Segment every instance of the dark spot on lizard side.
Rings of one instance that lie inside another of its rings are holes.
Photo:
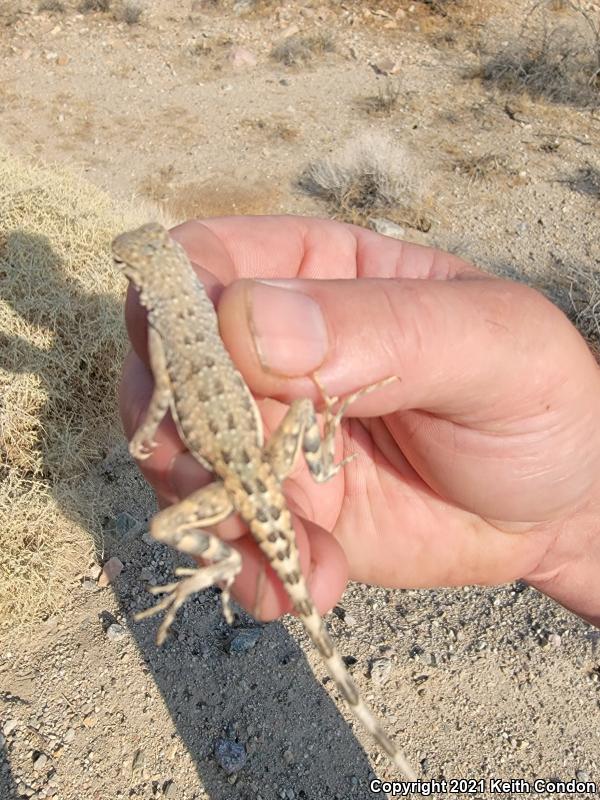
[[[300,573],[297,571],[292,571],[285,576],[285,582],[291,584],[297,584],[300,580]]]
[[[268,520],[268,516],[265,510],[264,509],[259,507],[255,511],[255,516],[258,521],[262,523],[266,523]]]
[[[227,419],[228,429],[233,431],[236,427],[235,419],[232,413],[229,413]]]
[[[320,444],[320,439],[317,431],[314,436],[312,433],[305,435],[303,443],[303,448],[305,452],[315,453],[319,450]]]
[[[281,514],[281,509],[275,506],[270,506],[269,508],[269,512],[272,518],[276,521],[278,520]]]
[[[279,538],[279,532],[277,531],[271,531],[267,536],[268,541],[272,543],[276,543]]]
[[[215,365],[215,362],[213,358],[209,356],[205,356],[205,366],[212,369]]]
[[[295,610],[302,616],[309,616],[313,613],[314,609],[312,602],[308,599],[304,599],[299,601],[295,605]]]
[[[225,389],[223,382],[219,379],[216,379],[214,383],[213,388],[215,394],[220,395],[224,393]]]
[[[267,492],[267,487],[264,483],[263,481],[258,478],[256,480],[256,486],[259,492],[263,494]]]
[[[212,434],[216,436],[219,432],[219,427],[218,423],[214,420],[210,419],[208,423],[208,426]]]
[[[243,463],[245,464],[249,464],[251,460],[250,456],[247,450],[243,449],[240,454],[240,458]]]

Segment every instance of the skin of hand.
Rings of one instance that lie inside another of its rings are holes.
[[[355,452],[358,456],[328,483],[316,484],[300,457],[284,488],[294,519],[302,565],[318,608],[325,611],[337,601],[349,579],[391,587],[412,588],[471,584],[492,585],[522,578],[592,623],[600,623],[600,371],[586,343],[562,313],[537,292],[521,284],[491,277],[453,255],[392,239],[352,225],[311,218],[282,216],[218,218],[185,223],[170,232],[184,247],[218,309],[220,331],[229,352],[258,401],[268,438],[294,398],[310,396],[317,404],[322,401],[310,374],[316,371],[328,393],[340,397],[393,375],[399,379],[359,400],[349,408],[336,442],[338,459]],[[284,590],[239,519],[233,517],[218,526],[218,533],[242,552],[244,566],[234,586],[235,598],[261,619],[272,619],[290,609]],[[169,415],[159,429],[153,454],[139,465],[163,506],[177,501],[213,479],[187,452]],[[144,415],[153,386],[147,363],[145,313],[130,287],[125,314],[133,349],[125,364],[120,403],[125,432],[130,439]]]

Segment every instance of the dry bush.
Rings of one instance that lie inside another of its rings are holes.
[[[118,9],[114,13],[115,20],[119,22],[123,22],[128,25],[134,25],[139,24],[145,8],[142,5],[131,0],[124,0]]]
[[[600,271],[590,268],[567,264],[555,257],[546,274],[538,280],[536,287],[542,291],[558,306],[562,309],[584,337],[596,354],[600,356]]]
[[[309,164],[298,179],[297,185],[304,192],[328,202],[330,213],[334,216],[356,222],[363,222],[373,213],[393,213],[394,219],[416,227],[421,227],[421,188],[417,181],[414,158],[404,148],[385,135],[369,132],[347,144],[339,154]]]
[[[304,65],[311,61],[314,57],[335,50],[335,45],[332,36],[327,32],[320,32],[312,35],[295,34],[285,39],[275,46],[271,52],[271,58],[290,67]]]
[[[596,107],[600,105],[600,25],[598,8],[592,16],[581,3],[562,0],[560,6],[563,13],[556,13],[556,3],[549,0],[542,0],[532,5],[523,24],[519,37],[511,37],[510,43],[501,51],[495,53],[485,61],[477,74],[483,81],[510,92],[526,92],[534,98],[543,98],[551,102],[586,107]]]
[[[38,12],[42,12],[44,11],[54,13],[61,13],[61,14],[65,12],[65,7],[64,3],[59,0],[42,0],[38,5]]]
[[[88,13],[97,12],[106,13],[110,10],[111,0],[82,0],[79,6],[79,11],[82,13]]]
[[[0,483],[0,629],[47,616],[61,608],[72,591],[75,577],[93,561],[94,542],[84,528],[84,519],[78,520],[66,514],[60,501],[43,482],[22,480],[14,471]]]
[[[510,174],[510,171],[503,156],[491,153],[487,153],[479,155],[466,155],[456,158],[453,163],[454,170],[472,180],[484,180],[496,174]]]
[[[125,342],[122,314],[123,278],[115,272],[109,254],[110,239],[121,229],[142,220],[136,215],[118,212],[99,190],[66,174],[23,165],[0,150],[0,627],[49,613],[64,602],[78,573],[87,567],[100,526],[97,514],[103,501],[98,496],[86,499],[81,488],[95,463],[122,438],[116,410],[116,394]]]
[[[562,183],[566,183],[571,190],[583,195],[595,198],[600,200],[600,170],[596,167],[587,163],[586,166],[578,168],[573,174],[566,178],[561,180]]]
[[[389,78],[382,84],[378,85],[377,94],[368,96],[364,98],[359,99],[357,104],[359,108],[369,114],[376,115],[389,115],[397,106],[400,95],[400,89],[397,82]]]

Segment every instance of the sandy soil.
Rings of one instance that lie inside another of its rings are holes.
[[[83,14],[71,4],[0,3],[0,134],[17,156],[71,166],[116,197],[159,203],[173,220],[224,213],[331,213],[332,209],[297,189],[297,179],[309,161],[339,152],[346,142],[366,133],[385,133],[410,150],[418,186],[420,229],[403,224],[408,238],[454,250],[491,270],[540,284],[569,309],[572,274],[597,270],[600,115],[572,101],[509,92],[473,77],[487,56],[516,40],[529,3],[349,3],[187,2],[178,5],[157,1],[145,5],[137,23],[131,4]],[[97,465],[92,480],[113,514],[106,522],[106,558],[117,555],[125,569],[109,588],[99,589],[93,573],[84,574],[70,614],[53,616],[32,630],[5,635],[0,652],[0,798],[229,798],[273,800],[369,798],[369,776],[393,777],[386,762],[354,726],[294,619],[259,627],[241,611],[233,631],[222,620],[216,592],[194,599],[179,617],[171,640],[159,652],[152,642],[155,623],[133,624],[131,614],[147,603],[144,583],[169,579],[173,558],[144,534],[155,505],[122,446]],[[492,778],[596,781],[600,787],[600,633],[522,584],[494,589],[394,591],[352,585],[328,622],[358,684],[426,779],[471,778],[479,781],[472,796],[494,797]],[[295,36],[305,42],[282,51],[291,65],[272,57],[273,48]],[[561,3],[546,4],[552,22],[569,20]],[[376,99],[392,84],[398,95],[386,109]],[[223,766],[243,764],[229,776]],[[499,796],[517,797],[516,787]]]

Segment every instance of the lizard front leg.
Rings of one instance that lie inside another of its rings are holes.
[[[175,571],[178,576],[187,576],[179,581],[149,589],[154,595],[167,593],[164,598],[155,605],[135,615],[136,620],[144,619],[166,610],[166,615],[159,628],[157,636],[157,645],[162,644],[178,610],[189,596],[217,583],[223,584],[221,597],[224,615],[229,625],[234,621],[230,605],[230,588],[241,567],[241,558],[238,552],[213,534],[199,529],[217,524],[229,516],[233,509],[222,482],[215,482],[189,495],[179,503],[161,511],[152,519],[150,531],[153,538],[191,556],[200,557],[212,563],[198,568],[180,568]]]
[[[151,370],[154,378],[154,387],[150,402],[143,420],[129,444],[129,450],[132,456],[139,460],[144,460],[150,456],[156,444],[153,440],[159,425],[170,406],[172,391],[167,371],[164,350],[160,336],[154,328],[148,327],[148,347]]]
[[[316,374],[312,376],[322,396],[325,406],[324,413],[323,434],[321,434],[313,401],[306,398],[295,400],[265,447],[265,454],[280,480],[284,480],[290,473],[301,448],[306,462],[313,477],[317,482],[324,482],[335,476],[343,466],[354,458],[354,453],[336,464],[334,460],[335,454],[335,434],[348,407],[359,398],[396,380],[397,376],[393,376],[358,390],[342,400],[337,411],[333,408],[339,401],[338,397],[328,396]]]

